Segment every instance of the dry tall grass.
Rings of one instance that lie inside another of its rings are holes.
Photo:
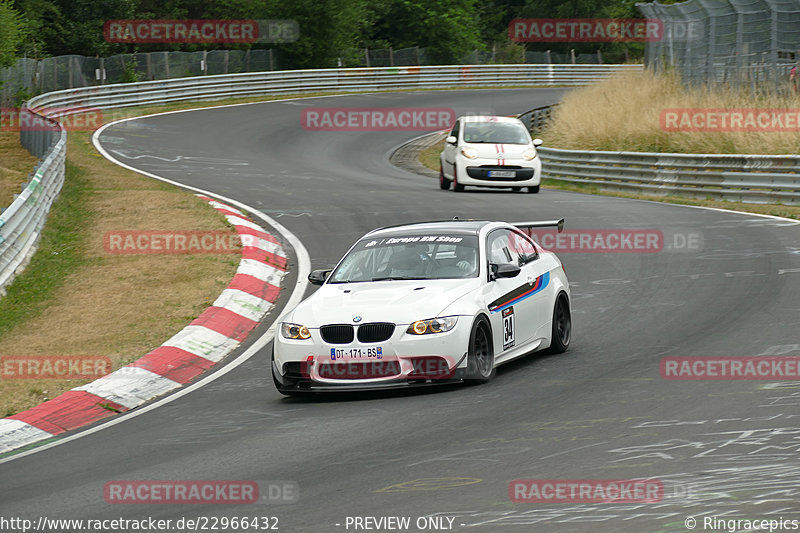
[[[701,153],[778,154],[800,154],[800,132],[787,133],[769,132],[668,132],[663,130],[659,121],[662,109],[686,108],[697,109],[800,109],[800,94],[784,96],[769,94],[753,96],[749,91],[723,87],[684,87],[677,76],[667,74],[657,75],[649,71],[641,73],[626,73],[614,76],[600,83],[570,92],[558,107],[548,129],[541,134],[547,146],[567,149]]]

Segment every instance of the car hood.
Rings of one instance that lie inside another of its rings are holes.
[[[326,324],[344,323],[352,324],[356,316],[361,317],[360,323],[379,322],[391,322],[397,324],[409,324],[417,320],[437,317],[449,304],[480,286],[478,278],[447,280],[404,280],[361,283],[325,284],[316,292],[296,307],[284,320],[305,325],[310,328],[316,328]]]
[[[517,144],[476,143],[467,143],[466,146],[476,150],[479,158],[486,159],[500,159],[497,154],[503,154],[502,159],[522,159],[522,154],[533,147],[532,143],[523,145]]]

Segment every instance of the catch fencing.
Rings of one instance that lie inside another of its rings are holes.
[[[676,69],[686,82],[736,85],[750,88],[753,92],[764,90],[786,92],[799,89],[800,77],[790,81],[790,70],[800,64],[800,0],[691,0],[665,6],[657,2],[636,4],[645,17],[660,19],[664,24],[664,38],[659,41],[647,42],[645,50],[645,65],[657,71]]]

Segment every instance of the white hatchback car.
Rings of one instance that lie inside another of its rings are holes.
[[[446,139],[444,148],[440,155],[440,187],[445,190],[449,189],[452,182],[455,192],[463,191],[465,186],[502,187],[518,190],[526,186],[529,193],[538,193],[541,181],[541,162],[537,155],[537,147],[543,144],[542,139],[532,139],[523,122],[516,118],[500,116],[462,116],[457,119],[449,135]]]
[[[273,343],[272,372],[277,390],[287,395],[349,389],[371,389],[430,385],[448,382],[485,382],[492,378],[497,366],[534,351],[548,349],[556,354],[567,350],[571,335],[570,289],[562,264],[554,253],[541,249],[523,230],[530,227],[563,226],[563,220],[519,223],[459,220],[411,224],[374,230],[357,241],[334,269],[312,271],[308,279],[321,288],[281,318]]]

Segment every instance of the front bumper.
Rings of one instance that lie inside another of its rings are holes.
[[[480,158],[471,160],[463,156],[458,156],[456,163],[457,180],[459,184],[490,187],[532,186],[541,185],[541,163],[538,157],[532,160],[513,159],[503,160],[503,164],[498,164],[498,159],[484,159]],[[495,176],[489,175],[498,171],[507,173],[512,171],[514,176]]]
[[[376,343],[364,343],[356,340],[346,344],[334,344],[323,341],[319,328],[310,329],[311,338],[304,340],[285,339],[279,332],[275,337],[272,370],[276,386],[282,390],[306,391],[310,392],[347,389],[366,390],[426,385],[458,381],[462,379],[466,366],[466,355],[471,327],[471,317],[459,317],[456,326],[448,332],[426,335],[413,335],[406,332],[408,324],[396,324],[394,333],[387,341]],[[364,355],[349,355],[361,351]]]

